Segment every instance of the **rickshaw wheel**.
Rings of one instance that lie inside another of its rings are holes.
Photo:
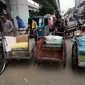
[[[6,65],[6,59],[3,57],[4,56],[0,54],[0,76],[2,74],[5,69]]]
[[[34,60],[34,64],[37,64],[37,61],[35,57]]]
[[[66,52],[66,48],[65,46],[64,55],[64,60],[63,65],[65,69],[66,66],[66,56],[67,56]]]
[[[41,61],[40,61],[35,58],[34,61],[34,63],[40,65],[41,63]]]
[[[34,49],[33,54],[33,60],[34,64],[40,64],[40,63],[36,58],[36,49]]]
[[[77,44],[75,42],[72,47],[72,68],[73,70],[77,68],[78,66],[78,61],[77,58],[78,60],[77,55]]]
[[[66,56],[63,64],[64,66],[65,69],[66,65]]]

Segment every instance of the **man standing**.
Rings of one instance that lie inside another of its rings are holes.
[[[37,28],[37,24],[33,19],[29,18],[28,21],[28,28],[26,30],[26,34],[29,30],[30,28],[30,35],[34,35],[35,33],[33,32],[35,32]]]
[[[8,20],[12,21],[12,22],[14,26],[14,20],[9,12],[8,14],[7,12],[6,16]]]
[[[14,36],[18,35],[17,34],[17,31],[15,25],[14,20],[11,15],[12,14],[8,13],[6,14],[7,20],[9,20],[13,23],[14,29],[13,27]]]
[[[25,25],[22,19],[18,16],[16,16],[16,17],[18,28],[19,33],[22,35],[24,31],[25,27]]]
[[[9,36],[13,29],[13,23],[9,20],[5,19],[7,18],[3,16],[0,18],[2,18],[2,22],[3,32],[5,36]]]
[[[30,36],[34,35],[35,37],[35,42],[36,40],[36,34],[37,26],[37,22],[35,21],[31,18],[29,18],[28,21],[28,29],[27,27],[26,32],[27,34],[30,28]]]
[[[24,30],[25,26],[25,25],[22,19],[18,16],[16,16],[17,23],[18,27],[18,29],[20,29]]]

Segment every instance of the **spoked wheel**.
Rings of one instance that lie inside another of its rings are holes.
[[[66,65],[66,54],[64,58],[65,58],[65,59],[63,63],[65,69]]]
[[[0,76],[2,74],[5,69],[6,65],[6,61],[4,57],[0,54]]]
[[[36,55],[34,57],[34,64],[39,65],[41,64],[41,61],[37,60]]]
[[[66,46],[64,49],[64,60],[63,65],[65,69],[66,66],[66,55],[67,57]]]
[[[34,45],[33,54],[33,62],[35,65],[37,61],[36,60],[36,47]]]
[[[41,61],[35,59],[35,64],[40,65],[41,63]]]
[[[78,66],[78,59],[77,56],[78,58],[77,53],[77,45],[78,44],[74,43],[72,49],[72,68],[73,70],[77,68]]]
[[[34,47],[33,54],[33,60],[34,64],[38,64],[38,60],[36,58],[36,47]]]

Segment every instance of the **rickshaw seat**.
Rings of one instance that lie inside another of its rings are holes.
[[[58,45],[62,45],[63,41],[63,37],[59,36],[55,36],[51,35],[50,36],[46,36],[44,37],[46,42],[46,44]]]
[[[45,42],[46,42],[43,46],[43,48],[61,48],[62,47],[63,39],[63,38],[59,36],[55,36],[51,35],[49,36],[45,36]]]
[[[20,42],[18,43],[12,44],[11,48],[14,49],[20,49],[24,48],[25,49],[26,48],[27,50],[28,46],[28,42]]]
[[[19,48],[23,48],[21,49],[25,48],[25,49],[29,47],[28,44],[29,44],[28,40],[29,42],[28,37],[28,35],[20,35],[15,37],[9,36],[5,36],[4,39],[4,47],[6,52],[9,52],[14,49]]]

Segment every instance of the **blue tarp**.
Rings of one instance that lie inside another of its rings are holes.
[[[81,52],[85,53],[85,36],[81,36],[83,37],[79,37],[77,38],[78,42],[78,51]]]

